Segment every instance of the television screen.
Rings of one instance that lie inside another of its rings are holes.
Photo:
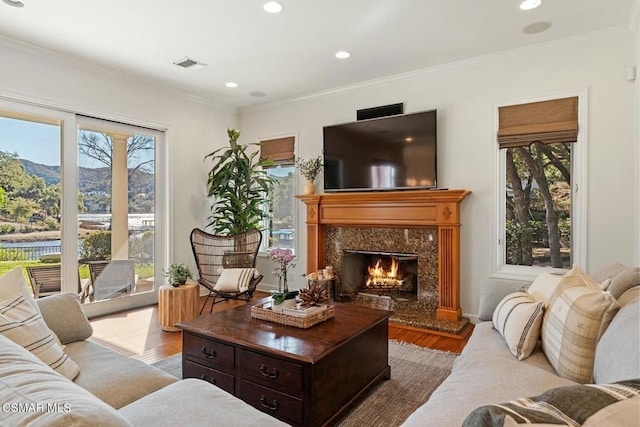
[[[436,110],[367,120],[324,127],[324,191],[350,191],[435,188],[437,184],[436,163],[437,146],[436,131]]]

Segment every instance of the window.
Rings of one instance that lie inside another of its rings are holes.
[[[266,168],[267,174],[272,177],[278,182],[272,189],[265,204],[265,208],[268,212],[263,241],[263,250],[277,247],[295,249],[296,238],[295,233],[295,168],[294,137],[287,137],[262,141],[260,158],[272,160],[276,165]]]
[[[580,151],[586,137],[578,134],[578,96],[546,101],[500,107],[498,113],[499,124],[498,139],[500,166],[500,194],[498,222],[498,275],[535,276],[541,267],[569,269],[573,263],[585,264],[581,243],[584,235],[579,226],[584,223],[584,210],[579,200],[577,189],[581,180]]]

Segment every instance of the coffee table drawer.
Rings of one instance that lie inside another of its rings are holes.
[[[203,365],[210,367],[231,371],[235,369],[235,348],[232,346],[190,334],[185,334],[183,353],[192,358],[199,359]]]
[[[303,391],[303,366],[243,349],[240,354],[241,360],[241,377],[270,387],[275,384],[297,391]]]
[[[232,394],[235,394],[235,385],[234,376],[225,373],[187,360],[184,367],[183,378],[196,378],[204,380]]]
[[[264,412],[291,424],[298,425],[302,424],[303,420],[303,400],[268,388],[251,382],[246,380],[241,380],[239,397],[245,402]]]

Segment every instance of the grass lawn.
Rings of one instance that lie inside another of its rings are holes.
[[[26,269],[27,266],[50,265],[54,264],[45,264],[38,261],[2,261],[0,264],[0,275],[2,275],[16,267],[22,267],[22,272],[27,284],[31,289],[31,286]],[[154,264],[136,264],[135,271],[138,276],[142,278],[153,277],[154,271]],[[79,273],[81,279],[89,279],[90,275],[88,265],[79,265]]]

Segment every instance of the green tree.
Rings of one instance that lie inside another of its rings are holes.
[[[15,221],[21,223],[21,232],[24,228],[24,223],[36,212],[37,208],[34,202],[30,200],[20,197],[8,201],[5,208],[9,213],[10,217]]]
[[[6,194],[5,190],[1,187],[0,188],[0,208],[1,208],[5,205],[6,199]]]
[[[48,216],[57,217],[60,212],[60,201],[61,193],[60,184],[48,186],[43,190],[41,197],[38,200],[39,206],[45,211]]]
[[[0,151],[0,185],[6,192],[8,198],[21,191],[29,187],[32,180],[32,177],[26,173],[25,169],[17,154],[12,154],[4,151]]]

